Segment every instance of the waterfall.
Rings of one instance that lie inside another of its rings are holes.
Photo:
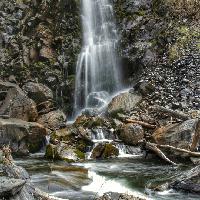
[[[89,105],[88,98],[93,92],[97,97],[96,93],[101,92],[99,93],[106,92],[111,94],[119,89],[120,85],[119,68],[118,60],[116,54],[116,49],[118,41],[118,37],[117,33],[114,19],[113,8],[109,0],[81,0],[82,14],[83,40],[82,50],[78,58],[76,69],[76,76],[75,97],[74,110],[75,114],[83,108],[94,107],[94,105]]]

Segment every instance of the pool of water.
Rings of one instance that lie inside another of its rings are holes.
[[[159,185],[160,183],[164,183],[178,176],[184,171],[191,167],[185,166],[180,166],[176,167],[168,165],[159,161],[146,160],[141,157],[136,156],[129,158],[123,158],[94,161],[89,161],[82,163],[77,163],[70,165],[63,162],[51,162],[39,157],[31,157],[29,158],[16,160],[17,164],[22,166],[27,169],[31,177],[32,182],[39,188],[46,192],[50,193],[50,194],[63,199],[76,200],[93,200],[97,196],[109,191],[114,192],[133,194],[137,196],[144,197],[148,199],[165,200],[181,200],[184,198],[189,200],[200,199],[199,195],[181,193],[172,190],[160,192],[154,192],[148,188],[154,185]]]

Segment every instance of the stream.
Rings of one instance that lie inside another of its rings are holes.
[[[97,161],[91,160],[82,163],[68,164],[61,161],[55,162],[51,162],[44,159],[42,155],[37,154],[23,159],[16,159],[16,164],[26,168],[30,175],[32,181],[36,186],[44,191],[49,193],[52,195],[62,199],[77,200],[92,200],[99,195],[109,191],[113,192],[126,193],[131,194],[148,199],[165,200],[170,200],[174,199],[179,200],[185,199],[190,200],[199,199],[199,196],[194,194],[187,194],[171,190],[160,192],[154,192],[148,189],[147,186],[165,182],[177,176],[182,172],[190,168],[187,166],[183,166],[173,167],[159,161],[154,161],[142,158],[141,156],[136,156],[128,158],[120,158],[105,160],[101,160]]]

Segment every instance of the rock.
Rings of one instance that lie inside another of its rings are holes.
[[[53,92],[46,86],[40,83],[30,82],[29,82],[25,84],[22,89],[26,92],[29,97],[35,101],[37,105],[39,104],[53,99]]]
[[[115,115],[120,112],[129,112],[134,108],[136,107],[138,103],[142,100],[142,97],[140,95],[131,93],[132,92],[124,92],[126,93],[122,93],[113,98],[111,102],[110,102],[108,106],[108,110],[107,110],[109,115]]]
[[[190,119],[192,120],[188,120],[181,123],[171,124],[160,128],[155,131],[152,136],[157,144],[161,144],[170,145],[175,147],[182,148],[187,150],[196,151],[198,146],[199,146],[199,142],[200,138],[199,133],[197,133],[197,125],[199,120],[197,119]]]
[[[114,145],[107,143],[99,143],[92,151],[91,158],[96,159],[104,159],[108,158],[117,157],[119,155],[119,151]]]
[[[96,198],[96,200],[117,200],[115,199],[120,200],[146,200],[144,199],[139,197],[131,196],[133,195],[124,194],[109,192],[110,193],[106,193],[101,197]]]
[[[93,107],[94,109],[94,107],[98,108],[102,107],[106,105],[109,99],[109,95],[110,97],[109,93],[108,93],[105,91],[102,91],[98,92],[93,92],[88,95],[87,99],[87,103],[88,107]]]
[[[28,98],[28,97],[17,85],[7,82],[1,82],[0,80],[0,87],[1,95],[3,91],[4,97],[4,98],[0,107],[0,115],[5,116],[7,116],[11,118],[17,118],[26,121],[35,121],[38,115],[36,105],[34,101]]]
[[[52,130],[56,130],[64,126],[65,128],[66,124],[66,115],[60,110],[55,110],[57,111],[52,111],[46,114],[39,116],[39,117],[37,121],[38,123],[43,125],[44,127],[49,129]]]
[[[129,123],[124,125],[119,129],[118,134],[119,139],[120,139],[125,143],[131,145],[137,145],[139,141],[143,139],[144,137],[144,131],[141,125],[135,124],[133,124]]]
[[[24,180],[11,178],[5,177],[0,177],[0,198],[6,198],[15,196],[16,194],[20,192],[25,183],[25,181]]]
[[[196,167],[183,173],[183,174],[179,176],[176,180],[171,183],[170,183],[169,187],[174,189],[176,190],[180,190],[184,191],[188,193],[188,192],[192,193],[196,193],[200,194],[200,166],[196,166]]]
[[[47,134],[46,129],[41,125],[37,123],[33,122],[29,122],[23,121],[19,119],[0,119],[0,134],[1,136],[0,145],[2,148],[2,145],[9,144],[11,149],[12,149],[13,153],[18,154],[27,155],[29,152],[34,153],[38,151],[43,147],[45,139],[45,135]]]
[[[14,163],[12,158],[10,149],[8,147],[4,147],[3,149],[4,159],[3,165],[2,170],[3,168],[3,173],[6,177],[5,178],[5,182],[3,177],[3,180],[1,176],[0,183],[0,187],[1,186],[1,181],[4,181],[4,186],[0,188],[0,191],[3,190],[3,199],[18,200],[39,200],[43,199],[50,200],[55,200],[56,198],[55,199],[51,197],[46,193],[41,191],[37,188],[34,185],[31,181],[28,172],[23,168],[18,166]],[[7,190],[5,195],[4,191]],[[2,194],[1,191],[0,194]]]
[[[146,97],[147,95],[152,93],[155,89],[155,86],[150,82],[144,81],[142,81],[138,83],[134,86],[134,89],[140,93],[144,96]]]
[[[85,154],[79,150],[75,148],[72,146],[66,144],[62,142],[56,145],[50,144],[46,147],[46,151],[45,156],[47,159],[60,160],[61,160],[69,162],[74,162],[79,161],[85,159]]]

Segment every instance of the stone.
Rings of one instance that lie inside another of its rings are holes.
[[[137,106],[142,99],[141,95],[132,93],[130,92],[124,92],[126,93],[122,93],[113,98],[109,104],[108,103],[108,108],[107,110],[109,115],[115,115],[116,113],[125,112],[129,112]]]
[[[58,143],[60,144],[55,145],[51,144],[47,145],[46,150],[45,157],[48,159],[58,160],[62,160],[68,162],[74,162],[79,161],[85,159],[85,154],[79,150],[75,148],[72,146],[66,144],[62,142]]]
[[[150,82],[144,81],[142,81],[138,83],[134,86],[134,89],[140,93],[144,96],[148,96],[147,95],[152,93],[155,89],[155,86]]]
[[[132,195],[117,193],[111,192],[107,192],[109,193],[106,193],[102,196],[95,199],[96,200],[117,200],[115,199],[120,200],[145,200],[145,199],[138,197],[132,196]]]
[[[195,193],[200,194],[200,165],[193,168],[190,170],[188,170],[181,175],[177,178],[176,179],[176,180],[171,183],[170,183],[169,187],[175,189],[175,190],[179,190],[191,193]]]
[[[141,125],[129,123],[127,124],[125,124],[119,129],[118,134],[119,139],[123,141],[126,144],[133,145],[137,145],[139,141],[141,141],[144,137],[144,131]]]
[[[33,122],[28,122],[18,119],[0,119],[0,136],[1,138],[0,143],[0,148],[4,145],[8,145],[9,144],[11,149],[13,153],[23,155],[27,155],[30,153],[28,152],[34,153],[40,150],[43,146],[44,145],[45,137],[47,133],[46,129],[41,125],[37,123]]]
[[[5,116],[7,116],[11,118],[16,118],[27,121],[36,121],[36,119],[38,116],[36,105],[34,101],[29,98],[28,97],[18,86],[12,83],[6,82],[1,82],[0,80],[0,91],[2,91],[4,95],[4,98],[0,107],[0,115]],[[3,99],[2,95],[1,96]]]
[[[6,198],[15,196],[20,190],[21,192],[22,187],[24,186],[25,182],[24,180],[11,178],[6,177],[2,176],[4,177],[0,177],[0,198]]]
[[[92,151],[91,158],[96,159],[103,159],[117,157],[119,155],[119,151],[118,148],[116,148],[113,144],[105,143],[99,143]]]
[[[37,121],[37,122],[41,124],[46,128],[47,128],[51,130],[56,130],[62,127],[63,129],[63,126],[66,126],[66,115],[60,110],[54,110],[56,111],[52,111],[46,114],[39,116],[39,117]]]
[[[28,96],[36,102],[36,104],[39,104],[53,99],[53,93],[50,88],[47,87],[47,86],[40,83],[30,82],[26,83],[22,88],[24,92],[25,91]]]
[[[178,148],[182,148],[187,150],[196,151],[198,146],[199,146],[200,136],[198,132],[197,134],[197,127],[199,120],[197,119],[191,119],[181,123],[177,123],[168,125],[160,128],[155,131],[152,136],[157,144],[170,145]]]

